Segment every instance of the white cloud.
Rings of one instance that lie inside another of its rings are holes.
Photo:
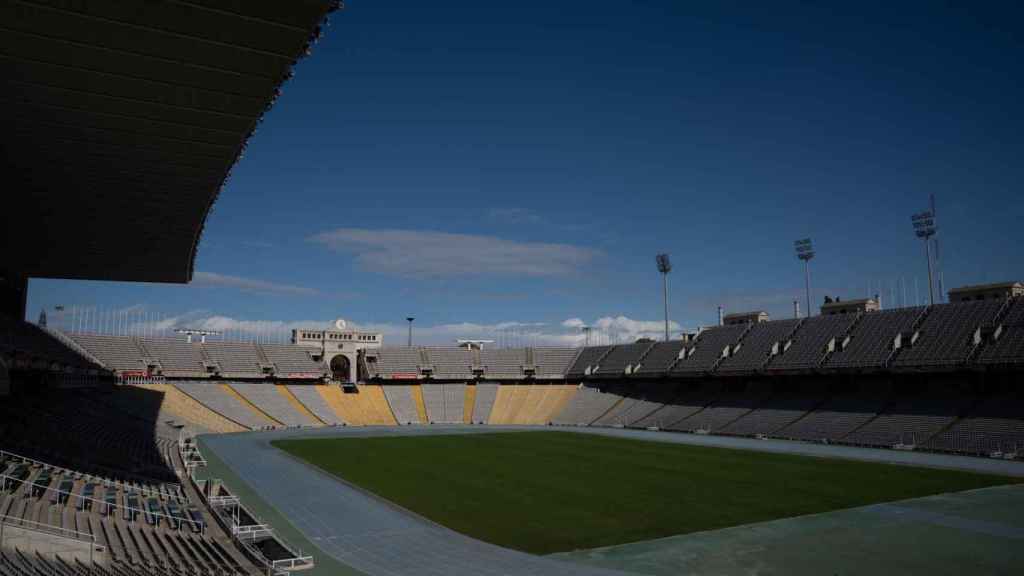
[[[421,278],[482,275],[509,275],[543,277],[572,275],[600,256],[600,252],[587,248],[564,244],[515,241],[489,236],[413,230],[340,228],[312,236],[308,239],[338,252],[354,254],[356,261],[363,269],[402,277]]]
[[[315,296],[321,294],[318,290],[306,287],[235,276],[226,275],[215,273],[198,271],[194,274],[192,284],[199,286],[214,286],[234,288],[244,291],[263,294],[305,296]]]
[[[663,322],[655,320],[636,320],[620,315],[599,317],[589,324],[578,318],[571,318],[556,324],[536,322],[510,321],[487,323],[462,322],[429,325],[413,324],[415,343],[423,345],[454,345],[457,339],[476,339],[493,340],[496,346],[583,346],[588,339],[580,328],[590,326],[589,341],[591,345],[634,342],[640,338],[660,339],[663,335]],[[225,340],[276,342],[287,342],[293,329],[333,329],[334,320],[271,320],[243,319],[196,310],[173,316],[164,316],[137,306],[137,311],[124,314],[115,321],[102,321],[96,324],[102,331],[113,330],[119,333],[138,335],[175,337],[175,329],[193,329],[219,332]],[[349,321],[349,328],[383,334],[385,345],[405,345],[408,325],[404,323],[359,323]],[[678,323],[672,322],[669,327],[673,337],[677,337],[681,329]]]

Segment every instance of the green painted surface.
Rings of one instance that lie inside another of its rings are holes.
[[[519,432],[465,435],[281,440],[273,444],[319,467],[439,523],[479,539],[512,548],[542,554],[620,544],[929,495],[1010,483],[1013,479],[962,472],[643,441],[564,432]]]

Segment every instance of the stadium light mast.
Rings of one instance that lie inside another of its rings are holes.
[[[930,241],[937,231],[933,212],[929,210],[911,216],[912,223],[915,231],[915,235],[923,240],[925,245],[927,262],[928,278],[929,304],[934,306],[934,287]]]
[[[805,238],[794,242],[794,245],[797,257],[805,263],[805,282],[806,302],[807,308],[805,314],[806,318],[810,316],[812,308],[811,303],[810,287],[809,262],[815,255],[811,238]]]
[[[415,318],[410,316],[411,317],[406,317],[408,324],[408,328],[407,347],[412,347],[412,324]]]
[[[663,275],[663,291],[664,313],[664,340],[669,342],[669,324],[668,303],[667,280],[668,275],[672,268],[668,254],[663,253],[656,256],[657,269]]]

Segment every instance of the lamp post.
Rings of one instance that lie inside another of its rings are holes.
[[[415,318],[410,316],[411,317],[406,317],[408,324],[408,329],[407,346],[411,348],[412,346],[412,324]]]
[[[937,228],[935,224],[934,213],[931,211],[925,211],[911,216],[912,223],[915,230],[915,235],[923,240],[925,245],[926,251],[928,278],[929,304],[934,306],[934,287],[932,267],[932,259],[930,245],[930,239],[937,233]]]
[[[667,277],[672,268],[668,254],[661,253],[656,256],[657,269],[663,275],[663,291],[664,313],[664,339],[667,343],[669,339],[669,323],[668,306],[667,283]]]
[[[810,280],[809,277],[809,262],[815,255],[811,239],[807,238],[795,241],[794,245],[797,257],[805,263],[805,282],[806,302],[807,308],[805,314],[806,318],[810,316],[811,312]]]

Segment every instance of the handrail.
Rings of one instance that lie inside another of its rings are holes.
[[[142,492],[160,494],[160,491],[154,488],[144,487],[136,487],[122,481],[66,468],[0,449],[0,454],[12,458],[19,459],[26,462],[60,471],[62,473],[72,474],[89,480],[93,480],[106,486],[112,485]],[[181,484],[152,479],[153,482],[181,492]]]
[[[181,525],[198,525],[200,529],[204,529],[203,523],[196,522],[185,516],[175,516],[161,512],[155,512],[147,508],[138,508],[130,507],[123,503],[124,497],[121,504],[116,502],[112,506],[121,511],[127,511],[157,518],[162,518],[179,522],[179,531]],[[26,486],[50,490],[49,484],[43,484],[0,473],[0,484],[7,485],[8,481],[18,485],[16,489],[22,489]],[[53,491],[60,495],[66,495],[70,501],[73,497],[79,501],[86,501],[105,506],[109,503],[105,500],[86,496],[82,494],[75,494],[61,490],[55,487]],[[187,499],[175,499],[180,504],[188,504]]]
[[[105,546],[96,543],[96,538],[93,534],[79,531],[72,529],[21,518],[16,516],[4,515],[0,515],[0,525],[5,525],[20,528],[39,533],[43,533],[77,541],[88,542],[97,546],[102,550],[105,550]]]

